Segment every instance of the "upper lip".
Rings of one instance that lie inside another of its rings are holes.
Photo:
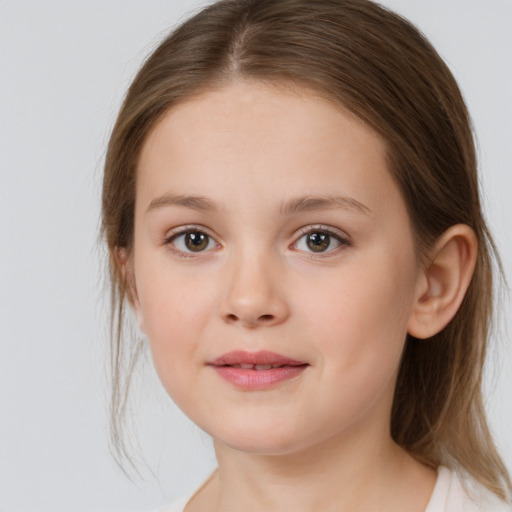
[[[295,360],[285,356],[269,351],[263,351],[251,352],[240,350],[224,353],[223,355],[209,362],[210,365],[216,366],[249,365],[261,365],[284,366],[297,366],[306,365],[307,363],[303,361]]]

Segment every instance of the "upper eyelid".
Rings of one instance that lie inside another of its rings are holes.
[[[297,235],[303,236],[310,233],[315,232],[324,232],[337,237],[342,240],[349,242],[351,242],[351,237],[343,230],[326,225],[318,224],[314,224],[316,225],[311,225],[305,226],[299,229]]]
[[[167,242],[178,236],[183,235],[190,232],[200,232],[205,234],[211,238],[218,242],[218,237],[214,234],[212,234],[211,230],[201,225],[184,225],[169,230],[164,234],[163,238],[164,242]]]
[[[293,236],[294,238],[292,245],[296,243],[303,236],[316,231],[328,233],[330,235],[335,237],[344,242],[352,243],[351,237],[344,231],[338,228],[332,226],[321,224],[309,224],[298,229]],[[218,244],[220,244],[218,235],[212,233],[212,230],[202,225],[196,224],[190,224],[177,227],[167,231],[163,238],[163,243],[168,244],[174,239],[189,232],[202,232],[214,240]]]
[[[348,234],[342,230],[338,228],[331,226],[323,224],[308,224],[296,230],[296,234],[302,234],[310,232],[315,230],[331,232],[337,234],[342,234],[348,238]],[[203,231],[208,235],[212,230],[203,225],[197,224],[186,224],[170,229],[165,233],[178,234],[183,232],[194,231]]]
[[[168,231],[165,235],[162,241],[162,245],[167,250],[176,255],[178,255],[183,258],[191,258],[193,259],[209,253],[220,246],[218,239],[207,232],[210,231],[202,226],[194,225],[190,225],[188,226],[181,226]],[[196,252],[183,250],[175,246],[174,241],[180,237],[193,232],[199,232],[204,234],[217,246],[209,249]]]
[[[344,249],[348,247],[353,247],[352,239],[346,232],[336,228],[324,225],[308,225],[310,226],[305,226],[299,230],[299,236],[296,235],[294,240],[289,248],[294,251],[296,250],[301,252],[305,256],[312,259],[337,257],[336,256]],[[298,247],[300,240],[307,235],[316,232],[322,232],[327,234],[331,237],[336,239],[340,246],[327,251],[317,252],[301,251]]]

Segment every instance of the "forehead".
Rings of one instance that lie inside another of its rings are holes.
[[[339,194],[347,194],[362,202],[378,203],[380,198],[398,191],[387,169],[386,146],[382,138],[355,115],[345,109],[315,95],[308,91],[245,82],[206,92],[176,106],[165,115],[146,140],[141,155],[138,168],[138,198],[148,201],[156,194],[169,193],[215,196],[221,203],[235,198],[281,200],[283,196]]]

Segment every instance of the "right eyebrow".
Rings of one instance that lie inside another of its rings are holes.
[[[158,197],[152,200],[146,209],[146,213],[168,206],[177,206],[184,207],[199,211],[217,211],[220,209],[211,200],[203,196],[198,196],[178,195],[169,193]]]

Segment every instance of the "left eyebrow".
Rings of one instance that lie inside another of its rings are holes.
[[[280,204],[278,212],[282,215],[287,216],[305,212],[314,211],[325,209],[341,209],[353,210],[367,215],[371,215],[371,210],[364,204],[350,197],[342,196],[314,196],[309,195],[302,196]]]

